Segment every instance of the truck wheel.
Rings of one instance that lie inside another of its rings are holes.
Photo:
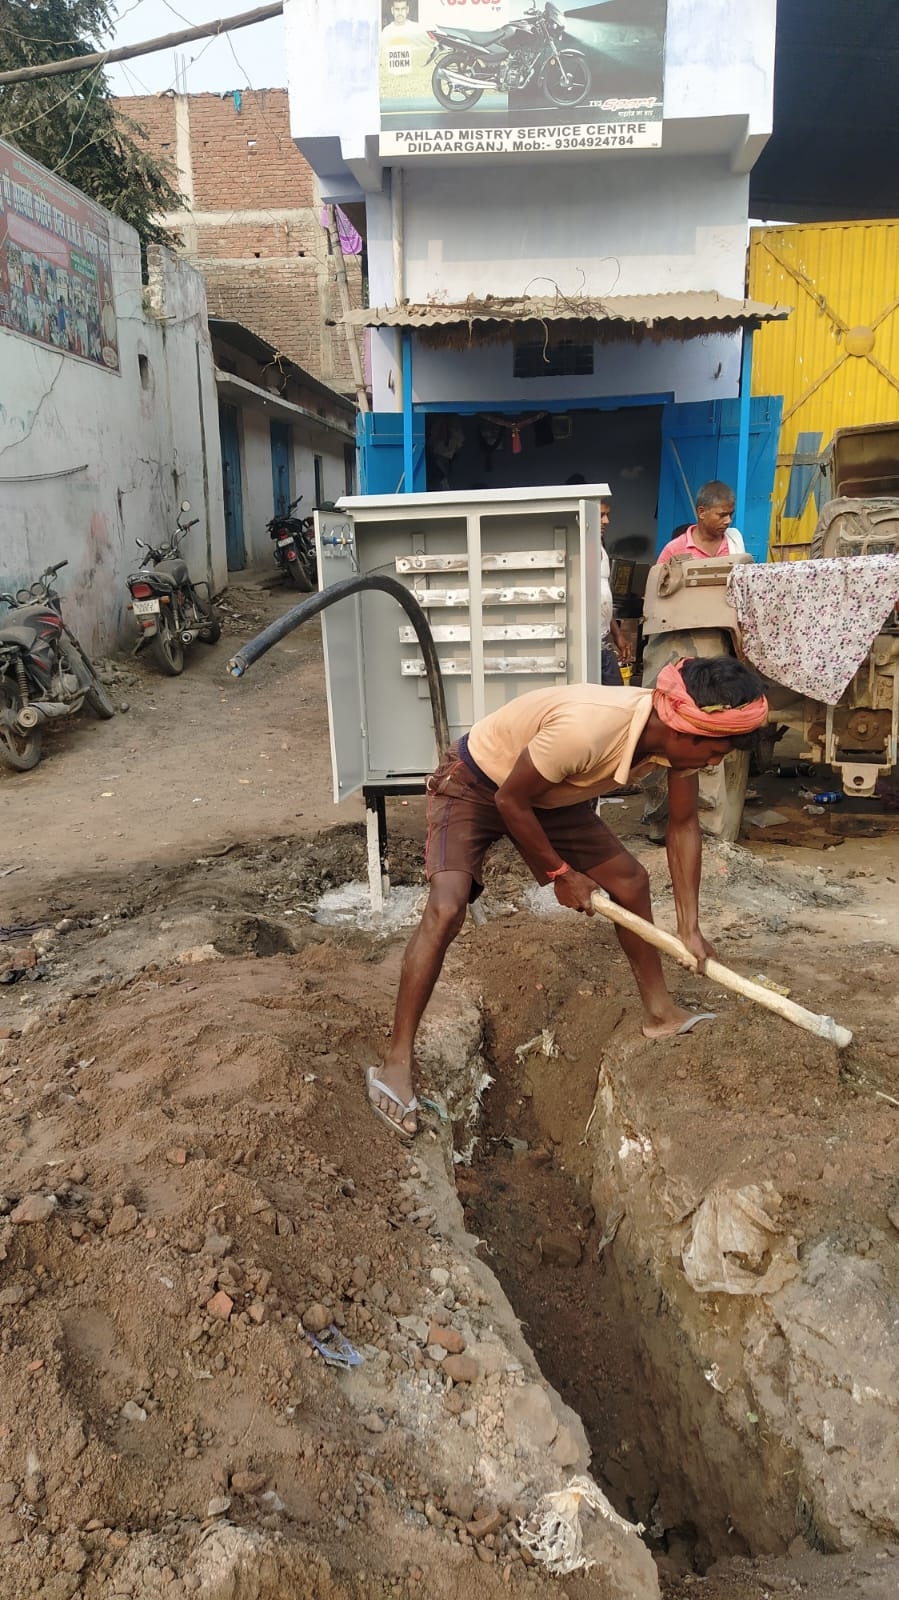
[[[749,752],[733,750],[716,769],[699,773],[699,819],[702,832],[727,842],[733,842],[739,837],[749,773]],[[698,629],[649,636],[644,643],[643,687],[653,687],[663,667],[686,657],[712,658],[731,654],[727,635],[718,629]],[[645,803],[643,819],[649,826],[649,835],[653,842],[662,843],[667,822],[667,779],[663,776],[643,781]]]

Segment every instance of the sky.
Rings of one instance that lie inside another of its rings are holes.
[[[190,93],[208,92],[223,93],[239,88],[286,87],[283,19],[279,17],[220,38],[199,40],[185,46],[138,57],[106,68],[111,88],[116,95],[159,93],[179,87]],[[118,19],[112,35],[100,42],[104,45],[127,45],[252,9],[257,0],[149,0],[114,0],[114,11]]]

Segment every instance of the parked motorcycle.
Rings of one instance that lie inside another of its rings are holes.
[[[0,593],[0,598],[9,608],[0,625],[0,761],[17,772],[34,769],[42,756],[42,728],[46,722],[74,716],[86,705],[102,720],[114,716],[114,706],[86,653],[63,619],[60,598],[51,582],[68,563],[65,559],[46,569],[38,580],[14,594]]]
[[[439,27],[427,31],[435,45],[428,62],[439,56],[431,80],[434,97],[448,111],[464,111],[474,106],[486,91],[518,91],[534,84],[554,106],[571,108],[580,105],[590,93],[591,76],[587,58],[580,50],[558,47],[567,32],[556,5],[548,2],[542,9],[534,3],[520,19],[491,32]]]
[[[211,601],[207,582],[192,580],[186,562],[179,552],[182,540],[199,519],[184,523],[182,517],[192,508],[186,499],[181,505],[174,530],[159,550],[137,539],[138,548],[145,552],[140,570],[127,579],[133,602],[129,605],[141,633],[135,653],[145,649],[160,673],[169,676],[178,676],[184,667],[184,648],[198,639],[209,644],[217,643],[221,635],[221,625]]]
[[[301,518],[290,515],[303,498],[301,494],[281,513],[276,513],[267,525],[267,530],[274,543],[274,556],[279,567],[287,573],[292,583],[303,592],[312,592],[317,586],[317,567],[314,538],[314,517]]]

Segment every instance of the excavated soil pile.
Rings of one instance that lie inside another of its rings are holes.
[[[182,967],[155,969],[29,1020],[0,1043],[0,1140],[4,1149],[0,1233],[0,1547],[2,1600],[107,1596],[265,1600],[269,1597],[479,1596],[557,1588],[514,1537],[519,1521],[588,1459],[581,1423],[545,1387],[494,1280],[466,1248],[443,1146],[427,1134],[412,1158],[366,1111],[362,1068],[378,1057],[396,975],[394,954],[320,940],[295,957],[222,959],[202,948]],[[430,1032],[432,1076],[463,1094],[478,1081],[479,1013],[457,1003],[441,1031],[439,1006]],[[650,1558],[634,1535],[608,1522],[615,1582],[598,1569],[570,1592],[595,1600],[651,1599],[658,1592]],[[306,1337],[335,1325],[364,1361],[349,1371],[328,1365]]]
[[[312,842],[276,841],[54,889],[36,913],[60,928],[6,939],[0,1067],[0,1599],[231,1600],[485,1597],[518,1590],[583,1600],[653,1600],[659,1586],[647,1551],[606,1512],[588,1522],[593,1569],[551,1578],[518,1541],[541,1496],[589,1469],[622,1517],[641,1521],[671,1600],[756,1600],[787,1589],[828,1600],[887,1600],[899,1582],[895,1468],[895,1303],[899,1268],[894,953],[883,917],[845,880],[765,867],[745,852],[707,852],[705,925],[725,960],[743,967],[750,930],[753,967],[857,1030],[845,1056],[675,971],[678,996],[724,1012],[716,1028],[652,1047],[641,1038],[629,976],[610,929],[565,915],[534,916],[519,863],[501,849],[490,877],[487,926],[468,926],[452,952],[421,1047],[429,1126],[409,1153],[366,1110],[363,1069],[381,1055],[403,942],[323,930],[309,920],[317,893],[363,872],[363,834],[353,827]],[[349,1371],[327,1364],[307,1336],[334,1324],[364,1360]],[[393,842],[397,873],[416,883],[421,861],[413,842]],[[662,856],[650,862],[662,916],[669,916]]]

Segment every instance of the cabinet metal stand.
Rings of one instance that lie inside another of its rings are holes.
[[[417,796],[426,793],[423,780],[363,785],[363,794],[366,811],[366,832],[368,877],[372,912],[377,915],[383,914],[385,896],[389,893],[389,857],[386,800],[388,796]]]

